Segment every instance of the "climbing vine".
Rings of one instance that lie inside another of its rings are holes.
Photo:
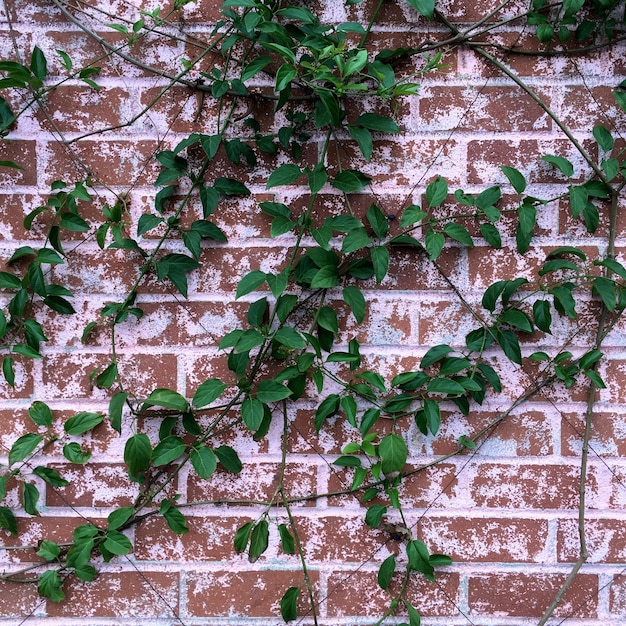
[[[279,603],[283,620],[292,622],[307,613],[317,624],[318,602],[292,511],[294,503],[332,494],[288,495],[288,408],[314,397],[313,427],[320,434],[332,419],[345,420],[353,437],[332,464],[349,472],[349,486],[337,496],[360,499],[366,526],[396,538],[401,548],[380,562],[376,584],[388,594],[388,609],[378,623],[399,614],[418,626],[420,610],[405,593],[412,576],[436,580],[436,568],[451,564],[450,557],[432,552],[407,519],[403,497],[405,479],[428,466],[411,467],[406,425],[413,423],[424,436],[438,435],[444,411],[468,415],[503,388],[501,358],[515,365],[536,364],[535,380],[485,429],[459,437],[456,450],[444,457],[476,454],[485,438],[515,409],[546,388],[588,383],[589,399],[582,457],[579,561],[541,623],[545,623],[587,557],[584,537],[586,462],[595,391],[606,386],[598,371],[604,341],[626,308],[626,269],[615,257],[616,218],[626,171],[619,124],[598,123],[589,133],[593,141],[580,143],[533,89],[508,67],[506,59],[528,51],[502,43],[491,33],[513,23],[533,34],[537,56],[578,55],[615,46],[623,39],[624,3],[617,0],[532,1],[520,15],[501,17],[506,1],[483,19],[461,29],[430,0],[397,0],[446,32],[436,41],[427,38],[414,47],[375,48],[371,38],[385,2],[378,2],[368,22],[323,23],[313,9],[274,0],[226,0],[209,41],[192,40],[196,54],[169,70],[137,60],[137,50],[152,38],[173,38],[170,27],[188,2],[175,0],[172,9],[142,10],[127,18],[106,15],[105,24],[117,37],[114,44],[91,29],[96,9],[53,0],[54,5],[105,49],[102,59],[119,58],[165,80],[157,95],[128,125],[141,119],[179,86],[195,97],[198,118],[211,101],[210,132],[195,132],[153,154],[159,166],[151,207],[134,219],[129,196],[111,193],[90,171],[80,180],[54,181],[46,202],[26,215],[24,228],[42,235],[13,251],[0,278],[4,307],[0,312],[2,371],[7,384],[15,386],[15,364],[46,358],[47,332],[42,310],[54,316],[73,316],[72,292],[55,269],[64,264],[71,275],[75,242],[94,242],[101,250],[120,249],[135,272],[125,295],[106,304],[81,334],[84,344],[108,336],[107,360],[90,372],[89,384],[108,393],[108,411],[79,411],[64,421],[44,397],[29,405],[30,431],[14,440],[6,452],[0,478],[0,498],[4,500],[10,483],[19,485],[22,507],[0,506],[0,529],[19,536],[22,517],[39,515],[41,485],[59,490],[70,485],[58,463],[48,463],[48,453],[62,455],[69,464],[90,464],[89,434],[106,422],[123,438],[123,462],[140,491],[132,505],[115,508],[103,526],[90,522],[77,525],[67,546],[42,537],[35,552],[44,562],[2,575],[3,580],[35,582],[41,595],[62,603],[66,576],[90,582],[97,577],[96,556],[108,562],[133,552],[130,530],[152,516],[162,516],[172,533],[188,533],[186,514],[196,504],[171,491],[182,469],[209,480],[219,467],[238,475],[244,466],[235,447],[215,444],[216,436],[242,423],[256,442],[268,436],[272,423],[280,423],[282,459],[275,493],[234,533],[233,548],[255,562],[267,549],[274,532],[284,552],[300,558],[303,584],[285,589]],[[477,193],[453,188],[445,173],[434,173],[423,188],[405,190],[404,197],[424,196],[391,208],[376,195],[366,164],[377,160],[377,141],[404,133],[396,115],[428,75],[444,70],[451,52],[461,45],[473,51],[541,107],[571,142],[584,164],[582,170],[560,153],[541,157],[559,182],[560,193],[543,198],[527,193],[531,180],[510,163],[500,163],[501,180]],[[157,281],[176,294],[182,307],[190,295],[189,277],[210,266],[228,237],[219,224],[220,211],[229,201],[252,195],[246,172],[260,172],[266,191],[277,196],[254,205],[285,254],[279,266],[251,269],[238,282],[235,298],[246,304],[245,323],[230,329],[218,343],[226,363],[225,374],[204,379],[187,397],[173,388],[158,387],[143,395],[119,365],[119,336],[133,319],[142,324],[142,297]],[[429,346],[414,367],[385,377],[354,335],[345,341],[346,318],[354,329],[367,323],[367,288],[384,287],[398,253],[429,264],[453,290],[474,320],[474,328],[454,342]],[[606,247],[597,258],[579,247],[560,245],[549,251],[533,276],[495,281],[484,291],[480,304],[467,302],[439,262],[446,245],[469,249],[478,241],[495,250],[512,240],[520,256],[531,252],[540,214],[565,201],[573,218],[597,236],[603,210],[609,214]],[[50,58],[36,46],[0,63],[0,129],[5,142],[32,108],[46,114],[48,97],[69,81],[98,90],[99,66],[75,67],[71,51],[57,50],[64,78],[49,73]],[[552,334],[557,318],[576,335],[577,302],[590,296],[602,306],[595,342],[581,351],[525,351],[523,338]],[[280,201],[279,190],[305,184],[308,195],[303,208]],[[330,216],[320,197],[331,192],[341,207]],[[622,112],[626,111],[625,85],[615,85],[614,98]],[[117,126],[90,132],[65,144],[121,128]],[[33,164],[1,161],[3,168],[28,169]],[[273,123],[268,126],[257,113],[272,108]],[[222,170],[226,159],[241,178]],[[503,188],[516,202],[503,203]]]

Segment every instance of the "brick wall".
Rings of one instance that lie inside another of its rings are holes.
[[[537,623],[577,560],[580,458],[588,389],[583,384],[573,389],[548,388],[510,413],[484,440],[475,453],[463,453],[410,476],[401,487],[408,523],[433,552],[449,553],[454,563],[441,569],[435,584],[413,575],[406,592],[427,625],[518,626]],[[200,480],[185,467],[170,486],[186,502],[201,502],[186,511],[190,533],[175,536],[160,517],[150,517],[130,531],[134,553],[97,566],[101,574],[90,584],[67,578],[65,603],[55,604],[39,597],[33,584],[0,583],[0,623],[93,624],[279,624],[278,602],[285,589],[303,582],[299,558],[282,553],[273,528],[269,550],[254,563],[232,549],[234,530],[263,511],[261,505],[201,504],[212,499],[271,499],[278,480],[282,419],[277,419],[265,439],[255,442],[241,425],[217,437],[237,450],[245,466],[237,477],[220,470],[209,480]],[[102,58],[98,92],[73,80],[50,93],[44,104],[25,111],[0,149],[0,158],[22,163],[24,171],[0,169],[0,257],[4,262],[18,246],[36,243],[42,231],[25,232],[22,217],[43,201],[53,180],[75,181],[91,172],[97,196],[86,217],[96,226],[102,203],[124,193],[134,220],[150,208],[158,167],[154,152],[173,146],[191,132],[213,132],[216,112],[209,96],[201,102],[189,88],[175,87],[134,124],[126,125],[168,82],[118,58]],[[422,77],[419,95],[403,100],[395,115],[403,134],[377,139],[371,163],[362,163],[352,145],[344,145],[343,167],[358,167],[373,179],[371,190],[384,213],[398,215],[409,202],[420,203],[426,184],[438,174],[470,194],[503,183],[504,204],[515,201],[499,165],[515,166],[532,181],[528,192],[546,198],[563,192],[563,180],[540,156],[555,153],[570,159],[582,181],[589,169],[549,116],[507,78],[468,47],[448,47],[444,56],[445,68]],[[245,321],[246,305],[233,301],[238,280],[249,270],[279,268],[293,240],[269,239],[269,219],[258,211],[258,202],[275,197],[264,188],[269,164],[250,169],[225,162],[211,167],[246,182],[253,196],[222,203],[214,219],[229,237],[228,244],[209,243],[203,250],[203,267],[189,276],[189,301],[183,302],[169,284],[152,281],[142,286],[138,300],[146,315],[118,327],[120,369],[139,396],[164,386],[191,397],[200,381],[225,374],[225,359],[216,346],[225,333]],[[430,346],[445,343],[460,346],[475,323],[458,296],[478,307],[484,289],[495,280],[534,275],[548,251],[559,245],[583,246],[592,256],[605,251],[609,209],[601,204],[601,227],[592,237],[557,201],[540,208],[534,248],[524,257],[516,253],[512,226],[501,250],[494,251],[478,236],[473,250],[449,242],[435,269],[425,255],[402,249],[392,255],[389,276],[379,285],[367,283],[367,321],[358,329],[343,308],[341,342],[358,336],[365,359],[386,376],[415,365]],[[102,323],[83,345],[80,334],[105,303],[123,296],[137,273],[137,260],[116,250],[99,250],[93,237],[74,234],[65,264],[54,269],[55,279],[73,290],[76,316],[40,315],[48,338],[41,361],[17,360],[15,389],[1,382],[0,438],[5,452],[28,427],[27,408],[33,400],[46,401],[60,417],[86,410],[107,412],[109,392],[89,387],[89,372],[108,358],[108,338]],[[589,559],[556,611],[554,624],[615,626],[626,622],[626,328],[619,322],[606,340],[600,371],[608,386],[600,391],[592,426],[586,512]],[[373,624],[387,610],[386,595],[375,583],[380,562],[402,546],[386,532],[367,528],[359,496],[328,496],[295,504],[292,509],[318,605],[318,624]],[[64,489],[41,488],[45,500],[38,518],[19,513],[19,537],[0,530],[0,560],[6,573],[33,561],[33,547],[42,539],[69,541],[74,527],[85,520],[103,523],[113,507],[131,505],[139,487],[128,479],[122,456],[124,440],[104,422],[89,436],[94,458],[86,465],[69,465],[54,451],[49,459],[72,483]],[[619,45],[566,59],[498,54],[551,108],[589,150],[596,150],[590,131],[598,122],[623,134],[624,117],[610,93],[626,76],[626,47]],[[35,44],[49,58],[51,81],[64,75],[55,49],[66,50],[77,68],[103,56],[105,50],[47,0],[6,0],[0,24],[0,53],[4,59],[27,60]],[[310,394],[290,408],[286,487],[289,497],[329,493],[350,487],[351,471],[330,464],[355,435],[341,417],[334,418],[316,435],[311,416],[320,399]],[[401,425],[410,443],[409,466],[418,468],[456,450],[457,437],[480,432],[532,384],[536,365],[514,366],[494,349],[490,357],[501,372],[505,390],[465,417],[449,406],[437,437],[424,437],[411,422]],[[150,38],[131,49],[144,62],[177,72],[177,58],[191,54],[185,35],[207,36],[218,16],[217,2],[201,0],[172,15],[180,39]],[[371,35],[376,45],[409,45],[450,36],[439,21],[427,22],[402,0],[386,1]],[[522,352],[559,350],[577,330],[568,348],[579,355],[593,343],[599,304],[586,294],[578,322],[559,321],[553,334],[523,338]],[[499,3],[441,0],[436,7],[458,26],[481,19]],[[371,0],[352,6],[321,0],[319,8],[327,21],[367,20],[376,3]],[[523,22],[486,34],[493,42],[537,46]],[[307,202],[308,189],[294,185],[278,189],[276,197],[294,207]],[[84,21],[109,42],[123,41],[104,25],[114,18],[98,15]],[[90,2],[134,22],[138,11],[129,4]],[[342,198],[325,189],[320,205],[331,215]],[[273,125],[271,107],[255,112],[262,124]],[[6,502],[19,507],[19,490],[10,486]],[[621,217],[617,241],[618,258],[626,241]],[[506,5],[503,15],[515,15],[527,2]],[[278,524],[288,520],[280,506],[270,514]],[[369,197],[354,200],[356,209],[369,207]],[[1,93],[19,108],[19,95]],[[91,131],[118,126],[108,131],[78,139]],[[309,614],[296,623],[313,623]]]

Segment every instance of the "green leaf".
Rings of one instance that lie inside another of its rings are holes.
[[[46,78],[47,74],[47,64],[46,59],[43,52],[39,47],[35,46],[32,53],[30,64],[30,70],[36,77],[42,81]]]
[[[463,395],[465,391],[464,387],[457,382],[451,379],[443,377],[438,377],[431,380],[428,384],[427,391],[430,393],[440,393],[450,395]]]
[[[272,58],[266,55],[262,55],[252,60],[247,64],[246,64],[242,71],[241,78],[242,81],[247,82],[251,78],[252,78],[261,71],[269,64],[272,62]],[[255,6],[254,4],[251,6]]]
[[[100,372],[96,378],[96,386],[101,389],[109,389],[115,382],[117,378],[118,372],[117,364],[115,362],[111,362],[102,372]]]
[[[217,466],[217,458],[213,451],[206,446],[201,446],[198,448],[192,448],[190,456],[191,462],[196,472],[200,478],[207,479],[213,474]]]
[[[187,298],[188,285],[186,273],[201,266],[196,260],[186,255],[175,253],[169,254],[160,259],[156,264],[157,278],[162,281],[166,276],[170,280],[182,295]]]
[[[592,382],[594,386],[600,389],[605,389],[606,385],[600,375],[596,371],[592,370],[583,370],[583,374],[588,377],[591,382]]]
[[[72,463],[79,464],[83,464],[89,461],[92,455],[91,451],[84,451],[80,444],[76,442],[72,442],[67,444],[63,448],[63,454],[66,459]]]
[[[421,369],[425,369],[436,363],[441,360],[449,353],[453,351],[449,345],[443,344],[442,344],[431,347],[425,354],[422,358],[420,365]]]
[[[63,487],[71,484],[65,479],[54,469],[42,466],[38,466],[33,469],[33,473],[41,478],[47,483],[54,487]]]
[[[226,389],[226,384],[216,378],[212,378],[205,381],[199,385],[193,398],[193,405],[197,408],[201,408],[207,406],[216,400]]]
[[[528,249],[532,236],[532,232],[536,222],[536,210],[535,206],[524,202],[520,206],[518,210],[518,217],[519,221],[516,231],[516,239],[518,252],[524,254]]]
[[[348,131],[350,135],[357,143],[365,160],[369,162],[373,151],[373,141],[371,133],[368,129],[356,126],[349,126]]]
[[[439,176],[429,184],[426,189],[426,200],[430,207],[436,207],[441,205],[448,195],[448,183],[443,177]]]
[[[151,406],[159,406],[182,412],[188,411],[189,406],[187,400],[180,394],[172,390],[165,388],[157,388],[151,392],[151,393],[145,401],[145,404]]]
[[[522,363],[521,351],[519,341],[516,334],[513,331],[507,330],[496,332],[496,340],[506,355],[513,363],[520,364]]]
[[[250,190],[243,184],[237,180],[233,179],[220,177],[215,180],[212,187],[221,194],[224,195],[235,195],[246,196],[251,194]]]
[[[109,405],[109,419],[110,419],[112,428],[121,434],[122,414],[128,396],[128,392],[116,392],[111,398]]]
[[[335,415],[339,411],[340,405],[340,397],[336,394],[331,394],[325,398],[318,407],[316,411],[314,420],[316,431],[319,432],[324,422],[327,418]]]
[[[184,454],[186,447],[184,442],[180,437],[174,436],[168,436],[159,443],[154,449],[152,453],[152,461],[155,466],[159,466],[166,465],[174,461]]]
[[[164,222],[163,218],[155,215],[149,214],[142,214],[138,220],[137,229],[137,236],[140,236]]]
[[[274,336],[274,340],[287,348],[294,350],[303,349],[306,347],[307,343],[305,338],[297,331],[293,328],[288,326],[283,326],[278,329]]]
[[[508,324],[517,328],[524,332],[530,333],[533,332],[533,325],[527,314],[518,309],[512,308],[504,311],[499,317],[500,322]]]
[[[350,169],[346,169],[337,174],[331,184],[334,187],[345,193],[350,193],[360,191],[366,187],[371,181],[371,179],[360,171]]]
[[[296,181],[304,172],[295,164],[285,164],[280,166],[270,174],[267,181],[266,188],[268,189],[277,186],[290,184]]]
[[[408,226],[412,225],[422,220],[427,215],[419,206],[415,205],[410,205],[404,209],[400,221],[400,226],[404,228]]]
[[[429,259],[433,261],[437,259],[441,252],[445,243],[445,239],[444,235],[430,228],[426,233],[424,245],[429,255]]]
[[[593,130],[593,135],[596,140],[598,144],[605,152],[609,152],[613,149],[615,141],[612,135],[608,129],[601,125],[596,125]]]
[[[297,602],[300,591],[298,587],[290,587],[283,595],[280,602],[280,607],[281,615],[284,621],[287,622],[296,620],[298,616],[297,609]]]
[[[134,512],[133,507],[122,507],[116,510],[109,514],[107,518],[108,524],[108,529],[113,530],[117,530],[127,522],[132,516]]]
[[[38,446],[44,439],[43,435],[32,433],[28,433],[18,438],[13,444],[9,452],[8,462],[10,466],[27,458]]]
[[[611,280],[604,277],[595,277],[592,282],[592,292],[599,296],[602,300],[606,308],[609,312],[613,312],[616,307],[616,296],[615,283]]]
[[[248,522],[244,524],[236,531],[234,539],[234,548],[236,552],[240,553],[246,550],[249,540],[251,531],[254,525],[254,522]]]
[[[408,4],[413,7],[417,9],[419,13],[428,19],[433,19],[434,16],[435,0],[407,0]],[[410,625],[413,626],[413,624]]]
[[[553,165],[562,173],[567,177],[570,178],[573,176],[574,172],[573,164],[569,160],[565,158],[560,156],[550,155],[545,155],[541,157],[541,161],[542,160]]]
[[[295,554],[295,545],[294,538],[285,524],[279,524],[278,528],[281,541],[282,549],[287,554]]]
[[[56,560],[59,555],[61,550],[59,545],[54,542],[47,540],[43,540],[40,545],[40,547],[36,554],[41,557],[48,561],[52,561]]]
[[[342,253],[347,254],[363,248],[369,245],[371,241],[367,231],[363,226],[355,229],[349,230],[342,243]]]
[[[61,217],[60,223],[60,227],[73,232],[87,232],[90,228],[89,224],[82,218],[78,215],[71,212],[65,212]]]
[[[30,515],[36,516],[40,514],[39,513],[36,507],[40,495],[38,490],[34,484],[25,482],[23,484],[23,502],[24,510]]]
[[[366,218],[372,229],[377,237],[382,238],[386,236],[389,229],[389,224],[387,218],[376,204],[371,204],[366,213]]]
[[[570,283],[565,283],[567,284],[557,285],[548,292],[554,296],[554,306],[558,312],[572,319],[576,318],[575,305],[576,303],[572,295],[572,292],[574,285]]]
[[[536,300],[533,305],[533,316],[535,325],[544,332],[551,334],[551,329],[550,329],[552,320],[550,304],[547,300]]]
[[[150,441],[147,435],[142,433],[137,433],[129,438],[126,443],[124,451],[124,460],[128,467],[130,475],[136,477],[146,470],[150,465],[152,450]]]
[[[48,570],[39,577],[37,588],[39,595],[49,598],[52,602],[59,603],[65,599],[65,595],[61,587],[62,585],[62,580],[57,570]]]
[[[365,520],[366,524],[371,528],[377,528],[380,524],[384,515],[387,511],[387,507],[383,505],[379,504],[375,504],[368,508],[366,513]]]
[[[365,316],[365,309],[366,305],[364,297],[361,290],[353,286],[348,286],[343,289],[343,298],[350,308],[355,319],[358,324],[362,322]]]
[[[109,529],[106,534],[106,538],[104,542],[104,548],[114,555],[124,555],[130,553],[132,550],[132,545],[129,539],[122,533],[116,530]]]
[[[29,416],[34,423],[39,426],[50,426],[53,421],[53,414],[49,407],[43,402],[39,401],[35,401],[28,410]]]
[[[213,450],[219,461],[227,471],[237,474],[241,472],[242,468],[242,463],[236,451],[232,448],[226,445],[223,445]]]
[[[250,537],[249,560],[252,564],[268,549],[269,529],[269,523],[264,519],[255,524]]]
[[[499,250],[502,246],[502,242],[500,233],[496,227],[492,224],[487,222],[488,223],[482,223],[479,228],[482,236],[489,245]]]
[[[11,509],[0,505],[0,528],[3,528],[9,531],[10,534],[14,536],[17,535],[17,520]]]
[[[421,626],[421,618],[420,614],[408,601],[404,600],[404,604],[407,609],[409,617],[409,626]]]
[[[377,283],[381,283],[387,274],[389,265],[389,252],[387,248],[383,246],[376,246],[371,249],[371,257]]]
[[[473,247],[473,241],[469,233],[466,228],[458,224],[450,222],[445,225],[443,229],[445,234],[453,239],[470,247]]]
[[[265,403],[277,402],[287,398],[292,395],[291,390],[279,383],[273,380],[263,380],[259,383],[256,397],[260,402]]]
[[[258,430],[262,423],[264,415],[264,407],[262,402],[257,399],[250,396],[247,396],[242,403],[241,408],[242,418],[248,429],[253,432]]]
[[[3,360],[2,365],[2,370],[6,381],[11,387],[15,387],[15,377],[13,365],[15,360],[10,356],[6,356]]]
[[[523,175],[515,168],[508,166],[502,166],[500,168],[507,178],[512,186],[518,194],[523,193],[526,188],[526,181]]]
[[[339,280],[338,267],[335,265],[325,265],[317,271],[311,280],[310,286],[312,289],[325,288],[329,288],[339,285]]]
[[[372,113],[364,113],[357,118],[355,125],[374,131],[395,134],[400,132],[400,129],[396,122],[386,116],[382,116]]]
[[[162,501],[161,505],[159,509],[169,527],[174,533],[182,535],[189,531],[184,515],[180,511],[171,501],[166,499]]]
[[[430,399],[425,399],[423,405],[423,414],[428,428],[433,435],[436,435],[440,427],[441,419],[440,405],[437,401]]]
[[[266,281],[266,274],[259,270],[252,270],[241,279],[237,287],[236,295],[236,299],[248,294],[256,289]]]
[[[14,275],[7,272],[0,272],[0,289],[6,289],[15,290],[21,288],[21,282],[18,277]]]
[[[396,566],[396,559],[395,554],[392,554],[384,560],[380,567],[378,572],[377,579],[378,584],[383,590],[387,590],[391,582]]]
[[[394,472],[398,472],[402,470],[406,462],[408,454],[408,449],[405,441],[401,436],[394,434],[389,434],[382,439],[378,446],[378,454],[382,461],[382,472],[387,475]]]

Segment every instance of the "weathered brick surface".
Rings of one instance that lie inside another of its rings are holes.
[[[579,246],[588,256],[587,270],[597,276],[593,261],[606,253],[611,203],[595,197],[600,223],[593,236],[567,203],[568,186],[588,180],[591,168],[546,112],[471,46],[456,47],[443,21],[423,19],[407,0],[365,1],[302,0],[291,4],[306,6],[332,25],[378,17],[369,34],[370,60],[384,48],[419,48],[425,52],[394,60],[396,77],[413,74],[422,87],[415,97],[376,101],[357,92],[348,98],[348,124],[370,112],[394,117],[400,134],[373,133],[373,158],[365,161],[355,141],[343,130],[325,156],[331,180],[340,167],[359,169],[372,179],[364,190],[346,195],[328,184],[318,193],[312,227],[348,210],[362,221],[373,202],[387,219],[390,236],[401,234],[402,213],[413,203],[428,209],[425,188],[441,174],[449,183],[447,197],[428,215],[437,230],[450,218],[465,226],[476,244],[470,249],[449,238],[435,265],[422,248],[391,247],[389,273],[382,281],[345,279],[364,291],[366,322],[357,325],[337,287],[323,297],[338,312],[338,351],[355,338],[361,343],[362,368],[382,373],[388,383],[397,373],[416,370],[429,347],[447,343],[463,356],[468,332],[497,318],[480,304],[484,290],[495,281],[523,276],[531,280],[516,296],[530,312],[545,256],[559,246]],[[34,585],[0,580],[0,615],[7,624],[110,626],[160,624],[235,626],[280,623],[280,598],[290,586],[300,587],[299,620],[313,623],[298,552],[286,555],[277,525],[296,525],[321,626],[376,623],[389,607],[390,595],[376,583],[379,565],[393,553],[399,565],[388,591],[400,590],[407,538],[388,531],[401,517],[381,494],[362,503],[363,489],[349,494],[356,470],[333,464],[345,446],[362,438],[341,411],[315,430],[315,408],[339,387],[328,381],[321,395],[309,381],[300,400],[283,414],[278,402],[268,436],[254,442],[235,405],[222,420],[212,407],[198,415],[199,426],[212,431],[207,445],[234,447],[244,464],[238,475],[221,466],[206,480],[185,466],[156,497],[178,500],[190,531],[176,535],[153,510],[126,532],[134,550],[107,563],[93,555],[99,576],[87,584],[69,574],[62,585],[68,600],[58,605],[40,598]],[[510,412],[512,403],[536,386],[545,363],[511,364],[494,345],[480,356],[500,373],[504,389],[464,415],[450,401],[443,405],[438,434],[423,436],[410,414],[376,423],[377,443],[392,431],[408,441],[407,476],[398,489],[406,523],[433,553],[450,554],[454,564],[438,569],[435,584],[413,572],[404,595],[422,614],[424,626],[519,626],[537,623],[579,556],[580,461],[589,388],[582,378],[568,390],[560,384],[543,389]],[[172,148],[192,133],[215,134],[232,100],[220,110],[211,96],[155,76],[150,67],[174,76],[184,68],[180,61],[204,55],[220,14],[218,1],[162,2],[160,13],[173,23],[158,32],[143,33],[133,46],[107,23],[132,24],[159,3],[88,2],[76,14],[100,38],[141,62],[136,66],[112,54],[47,0],[8,0],[0,9],[0,59],[28,63],[35,44],[45,52],[49,73],[46,87],[65,81],[22,114],[0,144],[0,161],[17,161],[25,170],[0,167],[0,269],[22,278],[25,262],[6,263],[19,245],[41,246],[53,218],[48,210],[26,231],[23,218],[48,199],[51,182],[92,179],[94,203],[80,202],[80,213],[94,229],[103,221],[102,205],[125,197],[124,236],[135,237],[141,214],[155,214],[156,153]],[[15,355],[15,388],[0,378],[0,467],[3,475],[15,439],[29,432],[47,433],[27,416],[34,400],[48,402],[56,419],[49,432],[57,438],[37,457],[13,463],[2,505],[16,510],[18,535],[0,527],[0,575],[42,562],[36,552],[42,540],[70,543],[75,527],[89,520],[104,530],[115,507],[132,506],[142,486],[129,478],[123,458],[127,436],[145,431],[155,445],[161,418],[134,416],[126,406],[121,436],[107,420],[84,437],[66,434],[62,425],[80,410],[106,414],[111,391],[90,385],[90,372],[111,362],[111,321],[98,315],[106,304],[124,300],[146,261],[137,253],[98,247],[92,232],[64,232],[65,264],[43,267],[49,279],[72,290],[76,316],[57,316],[35,299],[34,311],[46,334],[42,360]],[[294,234],[271,240],[271,218],[258,209],[263,201],[285,202],[296,220],[305,214],[311,197],[305,176],[287,186],[265,188],[269,173],[284,162],[313,167],[324,147],[324,135],[311,126],[312,139],[296,159],[281,145],[274,156],[261,152],[243,121],[252,114],[266,135],[287,124],[286,106],[275,113],[272,98],[256,97],[236,104],[233,129],[253,148],[258,164],[232,163],[223,145],[203,177],[209,185],[220,177],[236,178],[249,187],[250,196],[224,196],[210,219],[226,233],[229,242],[201,241],[200,270],[188,273],[189,301],[184,301],[171,281],[150,274],[139,286],[135,304],[144,314],[116,327],[116,359],[132,405],[157,388],[172,388],[191,400],[201,382],[217,376],[230,385],[218,403],[233,398],[238,382],[218,344],[232,328],[246,328],[249,304],[264,295],[274,302],[266,284],[235,302],[237,283],[250,271],[279,272],[294,251]],[[619,320],[606,338],[598,371],[608,387],[595,392],[586,487],[586,533],[589,561],[555,612],[557,622],[621,626],[626,616],[626,349],[626,322]],[[625,118],[612,93],[626,77],[625,44],[557,58],[546,54],[523,19],[492,26],[529,9],[526,0],[436,0],[435,7],[462,32],[484,18],[478,39],[542,98],[594,159],[617,155],[625,144],[619,139],[612,155],[599,153],[591,131],[599,123],[623,138]],[[552,334],[520,333],[521,352],[570,350],[577,358],[594,344],[601,316],[598,296],[578,289],[575,321],[553,314]],[[495,184],[502,184],[502,250],[487,247],[472,208],[456,201],[455,189],[474,195]],[[499,167],[516,166],[528,180],[527,195],[551,201],[538,205],[534,244],[525,256],[516,251],[519,197]],[[238,527],[268,519],[269,548],[257,561],[235,551],[233,539]],[[179,235],[204,213],[196,194],[159,254],[186,253]],[[76,68],[98,67],[98,91],[68,76],[57,50],[66,51]],[[618,198],[615,257],[626,261],[626,206]],[[226,66],[222,55],[208,54],[184,78],[209,83],[201,73]],[[70,464],[62,454],[67,442],[79,442],[94,453],[89,464]],[[72,483],[55,490],[32,471],[47,463]],[[39,517],[24,511],[24,480],[40,489]],[[547,154],[566,156],[575,166],[571,181],[541,157]],[[438,42],[446,41],[439,69],[423,76],[418,73]],[[275,62],[254,78],[264,96],[273,96]],[[27,90],[1,89],[0,95],[16,110],[33,96]],[[364,520],[368,506],[389,505],[381,527],[371,529]],[[159,244],[163,224],[135,238],[149,253]],[[186,199],[187,179],[164,205],[166,219]],[[193,172],[200,168],[204,154],[197,144],[184,153]],[[361,382],[345,363],[326,365],[335,375]],[[312,298],[297,314],[301,329],[309,331]],[[262,368],[270,376],[291,364],[288,358]],[[476,449],[459,449],[459,438],[479,436]],[[409,621],[402,601],[390,620]],[[179,418],[172,432],[193,443]],[[303,100],[296,107],[311,118],[315,105]],[[82,329],[92,320],[98,323],[83,344]],[[346,46],[359,41],[360,33],[347,32]],[[4,289],[0,297],[4,311],[12,294]],[[422,242],[426,228],[416,227],[411,233]],[[285,510],[280,485],[292,509]]]

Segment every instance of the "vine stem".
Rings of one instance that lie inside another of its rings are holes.
[[[310,611],[315,626],[318,626],[316,604],[313,587],[309,575],[303,548],[300,540],[298,531],[291,510],[290,503],[284,491],[283,481],[286,464],[288,435],[289,435],[289,424],[286,406],[286,402],[282,400],[283,412],[283,429],[281,446],[282,450],[280,479],[279,480],[279,491],[281,499],[288,517],[290,527],[293,533],[294,540],[302,568],[302,572],[307,593],[311,607]]]
[[[509,78],[527,94],[554,122],[567,137],[601,181],[608,185],[607,177],[602,170],[595,162],[590,155],[555,113],[551,109],[532,89],[504,64],[487,52],[478,44],[473,44],[469,42],[465,42],[480,55],[488,61]],[[459,34],[459,30],[442,14],[438,11],[435,11],[439,19],[455,34]]]
[[[590,437],[596,399],[596,386],[590,381],[585,418],[585,424],[581,455],[579,487],[578,526],[579,546],[579,556],[563,584],[538,623],[538,626],[544,626],[550,618],[572,585],[579,572],[588,559],[589,555],[586,539],[586,524],[585,520],[586,508],[586,488]],[[617,226],[618,190],[612,189],[611,208],[607,256],[613,257]],[[616,323],[615,319],[607,323],[608,310],[603,302],[594,346],[596,350],[600,349],[609,329]],[[611,272],[607,267],[604,275],[610,276]],[[597,370],[598,361],[591,368]]]

